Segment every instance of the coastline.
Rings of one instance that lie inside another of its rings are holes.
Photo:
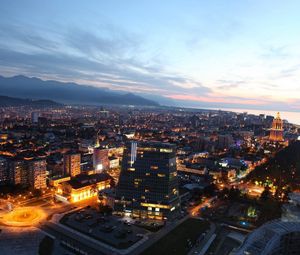
[[[257,115],[262,114],[274,116],[276,116],[276,115],[278,111],[266,110],[247,109],[229,108],[223,108],[205,107],[207,108],[200,107],[204,109],[214,110],[218,110],[229,111],[233,112],[242,113],[246,112],[249,114],[253,114]],[[300,112],[299,112],[280,111],[279,110],[282,119],[286,120],[290,123],[297,125],[300,125]]]

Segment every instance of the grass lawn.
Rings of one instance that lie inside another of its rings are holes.
[[[209,223],[205,221],[197,220],[199,219],[189,218],[155,243],[140,255],[163,255],[167,254],[178,255],[183,255],[188,253],[189,249],[187,244],[187,240],[190,239],[193,245],[202,233],[209,228]]]

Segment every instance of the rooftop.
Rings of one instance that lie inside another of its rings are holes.
[[[93,184],[95,184],[99,182],[108,180],[112,178],[111,176],[106,173],[96,173],[98,174],[86,175],[85,174],[79,175],[66,182],[72,186],[72,188],[77,189]]]

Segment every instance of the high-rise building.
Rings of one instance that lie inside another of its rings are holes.
[[[8,184],[7,183],[9,179],[8,172],[8,161],[4,158],[0,157],[0,185]]]
[[[93,157],[93,166],[96,172],[97,172],[109,169],[109,163],[110,165],[108,154],[108,149],[96,148],[94,148]]]
[[[81,173],[81,169],[80,165],[81,161],[81,154],[79,153],[69,152],[64,155],[64,174],[73,177]]]
[[[270,141],[276,142],[280,142],[284,141],[283,134],[284,129],[283,128],[283,122],[280,117],[280,113],[278,111],[276,118],[273,120],[272,127],[270,130],[270,135],[269,137]]]
[[[38,123],[39,113],[37,112],[32,112],[31,115],[31,121],[33,124],[37,124]]]
[[[93,164],[93,154],[87,153],[82,153],[81,156],[81,173],[85,173],[91,171],[95,170],[94,169]]]
[[[32,160],[28,162],[29,182],[29,184],[32,188],[37,189],[43,189],[47,187],[46,182],[46,164],[47,166],[46,160],[42,159],[35,159],[37,160]]]
[[[28,184],[28,169],[26,163],[26,161],[21,159],[15,159],[10,162],[9,171],[9,179],[11,184],[16,185],[20,185],[27,186]]]
[[[116,196],[114,208],[115,212],[135,217],[158,219],[167,219],[177,214],[180,207],[180,202],[178,192],[178,184],[176,164],[176,146],[167,143],[153,142],[139,142],[133,141],[127,143],[123,156],[122,165],[119,182],[116,188]]]
[[[217,143],[217,147],[220,149],[227,149],[234,144],[234,141],[232,135],[228,134],[226,135],[219,135],[218,138]]]
[[[35,189],[42,189],[46,188],[46,164],[47,164],[45,159],[33,159],[27,160],[19,159],[15,159],[10,162],[9,169],[9,181],[14,185],[21,185],[27,187],[31,187]]]

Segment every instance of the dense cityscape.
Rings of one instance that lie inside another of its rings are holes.
[[[265,254],[265,249],[285,249],[289,252],[299,249],[299,235],[290,235],[299,225],[290,223],[300,221],[299,164],[299,127],[281,119],[279,112],[276,116],[256,115],[223,111],[163,107],[79,106],[64,106],[46,107],[19,106],[15,107],[3,107],[0,114],[1,138],[0,146],[1,244],[2,250],[15,250],[21,253],[25,250],[33,250],[40,254],[171,254]],[[273,241],[283,236],[288,245],[284,247]],[[264,231],[269,231],[270,235],[266,241]]]
[[[69,0],[29,0],[23,1],[1,0],[0,11],[0,255],[300,255],[300,80],[300,0],[253,0],[249,1],[225,0],[153,0],[149,1],[129,0],[89,1]]]

